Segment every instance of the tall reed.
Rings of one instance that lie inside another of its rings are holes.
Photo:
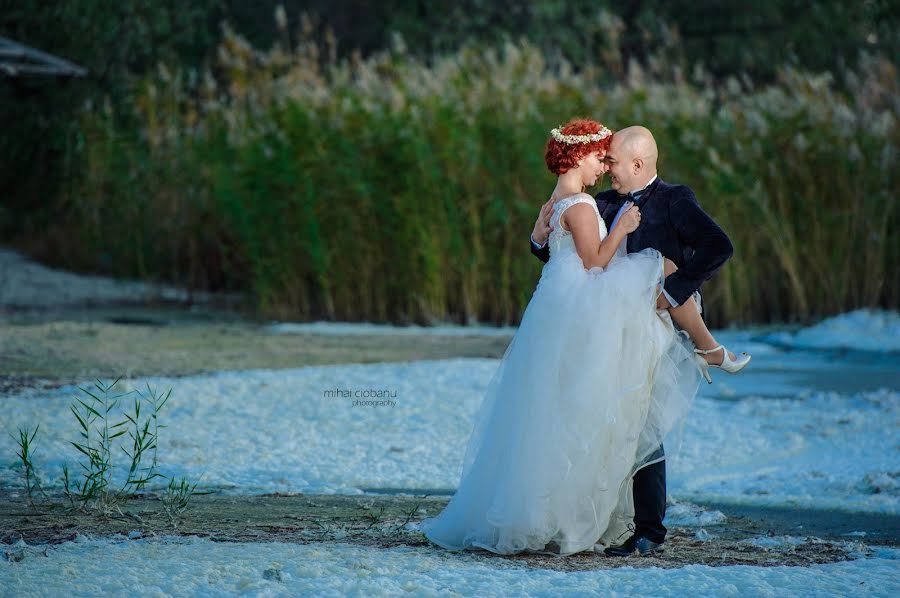
[[[803,320],[863,306],[896,306],[900,297],[896,159],[898,140],[898,87],[895,66],[883,59],[864,59],[850,93],[836,91],[829,77],[785,69],[778,84],[757,88],[736,79],[716,90],[701,76],[643,76],[634,68],[630,79],[608,86],[590,69],[577,72],[565,62],[551,62],[525,41],[487,49],[470,47],[425,63],[408,56],[399,39],[389,52],[340,63],[322,58],[334,53],[311,42],[259,52],[235,34],[227,33],[214,72],[182,71],[164,66],[136,89],[133,115],[123,118],[100,106],[86,110],[81,121],[82,140],[73,150],[86,166],[82,182],[67,195],[67,218],[55,238],[74,265],[179,282],[194,287],[248,290],[262,313],[279,318],[428,322],[436,320],[517,322],[539,275],[540,263],[528,254],[528,236],[539,207],[554,186],[541,157],[548,129],[574,115],[589,115],[615,128],[641,122],[655,132],[661,147],[661,177],[693,186],[702,205],[732,236],[737,254],[707,287],[707,314],[712,324]]]

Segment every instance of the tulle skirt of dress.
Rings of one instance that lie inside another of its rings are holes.
[[[481,548],[501,554],[529,551],[543,552],[550,541],[559,544],[558,555],[593,549],[597,542],[624,527],[630,518],[630,477],[666,441],[668,454],[674,448],[667,437],[678,428],[697,390],[699,379],[688,344],[675,332],[667,312],[655,311],[656,289],[662,277],[662,257],[655,249],[614,258],[605,271],[586,271],[576,253],[561,254],[547,264],[517,331],[488,387],[467,446],[459,488],[440,515],[423,521],[420,528],[433,543],[451,550]]]

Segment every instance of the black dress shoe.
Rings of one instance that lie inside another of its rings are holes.
[[[604,553],[609,556],[625,557],[630,555],[637,550],[641,556],[648,556],[656,552],[661,552],[664,550],[662,546],[663,542],[655,542],[644,536],[639,536],[635,534],[622,544],[617,546],[611,546],[605,549]]]

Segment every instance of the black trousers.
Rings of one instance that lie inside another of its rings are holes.
[[[662,542],[665,538],[667,530],[663,523],[666,510],[666,475],[665,458],[657,462],[639,469],[633,476],[633,490],[635,534],[644,536],[654,542]],[[662,445],[650,458],[658,458],[657,455],[664,455]]]

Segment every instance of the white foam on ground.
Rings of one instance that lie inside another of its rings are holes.
[[[241,493],[268,492],[357,493],[368,487],[422,488],[455,488],[461,465],[461,443],[497,361],[484,359],[424,362],[310,367],[290,370],[258,370],[217,373],[179,378],[151,378],[132,381],[139,390],[147,383],[158,389],[175,388],[161,418],[168,427],[161,432],[160,455],[163,473],[196,478],[203,474],[202,484],[233,489]],[[3,427],[13,434],[18,427],[40,423],[35,460],[53,478],[60,476],[64,457],[72,462],[77,453],[68,440],[78,440],[78,426],[68,408],[73,387],[47,392],[33,392],[3,399],[9,416],[4,418]],[[15,442],[4,432],[0,436],[0,484],[12,483]],[[393,402],[377,406],[352,404],[355,400]]]
[[[779,344],[801,349],[847,349],[877,352],[900,352],[900,313],[893,311],[869,310],[859,310],[829,318],[814,326],[803,329],[795,333],[782,332],[768,335],[765,339]]]
[[[162,473],[202,480],[200,485],[242,494],[267,492],[358,493],[365,488],[454,489],[458,483],[466,441],[484,391],[499,361],[492,359],[457,359],[406,363],[308,367],[291,370],[227,372],[179,378],[135,379],[135,387],[175,388],[161,418],[166,427],[159,442]],[[885,390],[850,394],[808,392],[795,399],[748,397],[726,402],[700,396],[688,420],[681,455],[669,463],[669,493],[678,500],[849,509],[897,514],[900,501],[898,486],[900,391]],[[13,434],[19,426],[41,424],[33,460],[48,482],[59,485],[64,461],[73,472],[78,454],[68,441],[78,439],[78,426],[68,409],[72,388],[24,392],[4,399],[4,419],[0,437],[0,485],[18,485]],[[338,396],[342,393],[383,394],[381,406],[354,406],[352,401],[368,399]]]
[[[704,526],[721,525],[727,523],[727,518],[721,511],[708,509],[688,502],[670,500],[666,510],[665,525],[670,526],[699,527]]]
[[[685,428],[685,438],[680,455],[669,463],[669,492],[680,498],[758,505],[872,511],[897,514],[900,503],[897,430],[900,425],[900,392],[884,390],[847,396],[835,393],[812,392],[795,399],[752,397],[726,402],[699,397]]]
[[[770,549],[775,548],[786,548],[793,547],[805,544],[808,540],[807,538],[795,536],[758,536],[760,537],[748,538],[739,542],[752,545],[762,548]]]
[[[871,558],[808,567],[690,566],[674,569],[621,567],[616,569],[572,572],[522,568],[511,560],[499,558],[486,559],[437,549],[404,547],[381,549],[338,544],[223,543],[197,538],[165,538],[156,540],[81,540],[48,548],[47,556],[30,555],[20,562],[0,561],[0,594],[20,596],[173,595],[210,596],[233,595],[272,596],[392,596],[401,595],[432,596],[510,595],[527,596],[588,595],[718,596],[728,595],[781,596],[845,596],[849,593],[871,596],[896,596],[900,590],[897,574],[900,551],[882,548]]]

